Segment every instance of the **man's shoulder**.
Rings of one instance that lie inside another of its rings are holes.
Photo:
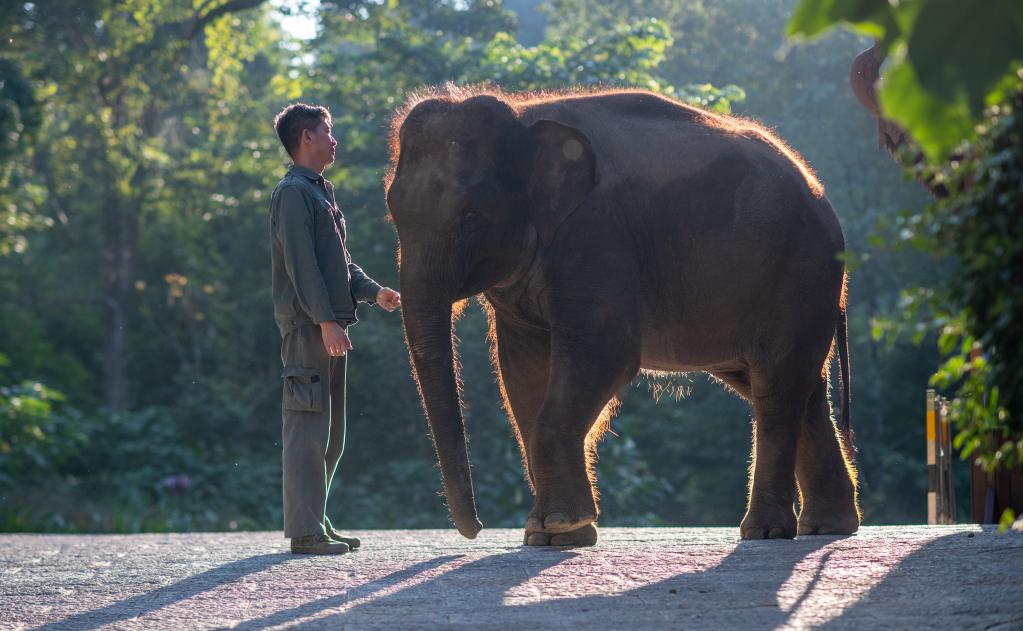
[[[309,186],[302,178],[289,173],[282,178],[275,187],[271,195],[271,201],[278,200],[286,193],[293,193],[297,192],[302,193],[308,192]]]
[[[282,177],[276,185],[275,190],[281,190],[290,187],[302,187],[306,186],[305,179],[299,176],[289,172]]]

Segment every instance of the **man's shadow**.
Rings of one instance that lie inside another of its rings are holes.
[[[236,582],[245,577],[288,562],[302,563],[305,559],[289,553],[258,555],[234,561],[186,578],[174,583],[111,604],[105,607],[81,613],[37,627],[32,631],[64,631],[68,629],[83,631],[134,619],[225,585]],[[451,555],[432,559],[415,565],[372,583],[372,587],[362,586],[367,597],[375,591],[400,583],[424,571],[444,564],[458,557]]]
[[[293,555],[280,553],[257,555],[225,564],[186,578],[176,583],[153,590],[97,609],[76,614],[62,620],[35,627],[33,631],[56,631],[69,629],[86,630],[131,619],[208,591],[223,583],[236,581],[244,577],[288,561]]]

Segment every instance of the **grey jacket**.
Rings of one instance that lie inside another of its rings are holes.
[[[293,165],[274,190],[270,202],[272,279],[272,291],[275,320],[283,336],[301,325],[333,320],[345,325],[354,324],[357,320],[357,302],[374,303],[381,286],[374,281],[352,261],[346,247],[346,233],[344,216],[337,204],[332,185],[320,175],[304,167]]]

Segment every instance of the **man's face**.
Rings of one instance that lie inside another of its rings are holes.
[[[332,127],[328,122],[324,120],[314,129],[303,132],[303,143],[309,156],[316,162],[326,166],[332,164],[335,158],[337,142],[333,136],[332,131]]]

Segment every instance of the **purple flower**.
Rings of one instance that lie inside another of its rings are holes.
[[[189,475],[183,473],[166,477],[161,481],[160,485],[165,489],[172,492],[184,492],[190,488],[192,484],[192,481]]]

